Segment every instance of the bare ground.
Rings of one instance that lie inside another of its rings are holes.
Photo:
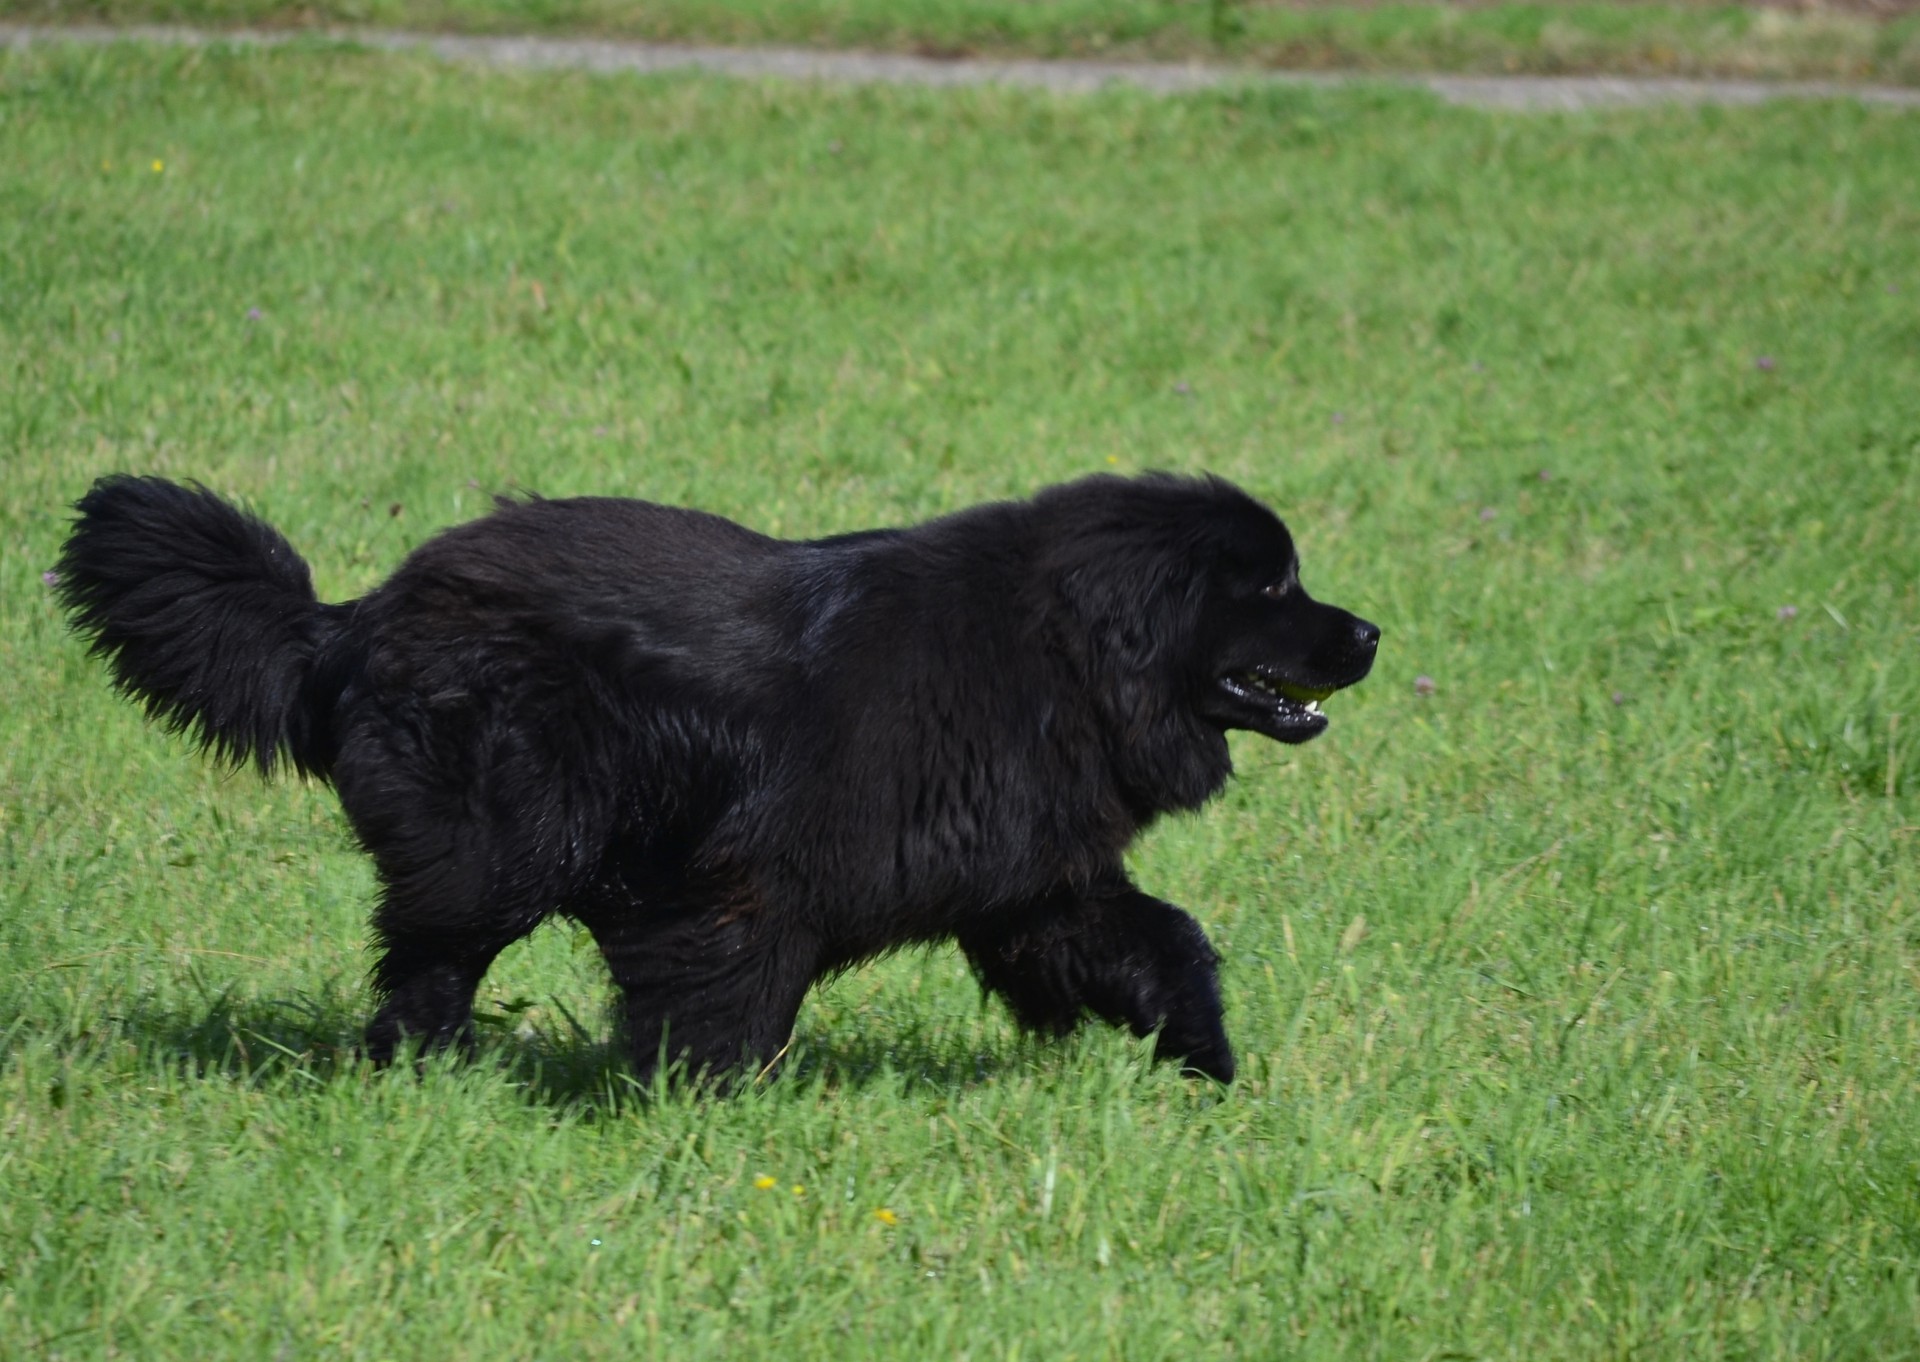
[[[667,45],[609,39],[463,36],[372,30],[334,30],[318,35],[374,49],[426,52],[450,61],[489,66],[644,73],[695,70],[743,78],[937,86],[1004,85],[1078,93],[1119,86],[1166,94],[1230,86],[1381,84],[1427,89],[1450,104],[1525,112],[1561,112],[1667,103],[1749,105],[1782,98],[1848,99],[1879,105],[1920,109],[1920,89],[1829,82],[1775,82],[1607,76],[1498,76],[1267,71],[1221,65],[984,58],[943,59],[906,55],[782,48],[735,48]],[[165,26],[44,26],[0,23],[0,46],[11,48],[61,43],[94,45],[131,40],[189,46],[219,45],[270,46],[316,35],[260,30],[215,31]]]

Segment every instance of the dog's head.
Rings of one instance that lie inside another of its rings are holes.
[[[1377,626],[1337,606],[1314,600],[1301,583],[1298,559],[1291,537],[1277,517],[1247,498],[1245,504],[1218,521],[1217,555],[1206,572],[1207,586],[1196,633],[1195,656],[1202,664],[1194,678],[1196,711],[1223,729],[1247,729],[1285,743],[1301,743],[1321,734],[1329,724],[1319,702],[1366,677],[1373,664],[1381,632]]]
[[[1307,742],[1329,726],[1319,702],[1368,675],[1381,636],[1378,627],[1338,607],[1313,599],[1301,584],[1298,557],[1287,527],[1264,506],[1226,482],[1151,475],[1139,479],[1093,478],[1042,494],[1041,504],[1054,511],[1056,579],[1082,645],[1077,651],[1120,736],[1162,775],[1172,775],[1175,745],[1209,750],[1225,774],[1224,730],[1246,729],[1285,743]]]

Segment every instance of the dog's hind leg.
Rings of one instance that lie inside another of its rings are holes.
[[[367,1054],[377,1064],[389,1063],[402,1043],[410,1038],[428,1050],[470,1045],[472,1004],[478,985],[499,952],[531,932],[559,904],[577,874],[570,859],[522,830],[542,827],[538,820],[426,818],[423,800],[404,836],[389,826],[372,847],[384,889],[372,923],[377,953],[371,984],[381,1003],[366,1032]]]
[[[395,874],[383,863],[384,894],[372,922],[379,953],[372,974],[373,989],[382,1002],[365,1035],[369,1055],[378,1064],[390,1062],[398,1045],[411,1038],[428,1050],[471,1045],[471,1009],[478,985],[500,950],[531,932],[547,915],[560,891],[537,858],[528,853],[509,874],[491,871],[487,851],[491,838],[460,838],[458,829],[448,829],[448,844],[432,860],[416,863],[407,874]]]
[[[506,724],[485,725],[466,713],[390,703],[364,706],[343,734],[334,782],[358,838],[374,860],[383,890],[372,924],[376,953],[371,982],[380,1005],[366,1032],[366,1053],[376,1063],[387,1064],[409,1039],[428,1049],[470,1045],[475,990],[500,951],[531,932],[593,872],[605,841],[604,800],[593,797],[599,772],[574,780],[559,757],[535,740],[552,734]]]
[[[366,1031],[367,1056],[377,1064],[389,1064],[404,1041],[416,1040],[424,1050],[440,1050],[452,1045],[468,1048],[472,1039],[472,1007],[477,987],[496,955],[511,939],[488,938],[455,940],[446,935],[382,926],[375,919],[382,950],[373,972],[374,991],[384,1000]]]
[[[958,940],[984,987],[1002,997],[1025,1028],[1059,1036],[1072,1030],[1086,1012],[1143,1036],[1157,1033],[1156,1058],[1180,1062],[1183,1069],[1229,1083],[1235,1074],[1234,1058],[1224,1030],[1217,974],[1217,956],[1197,922],[1189,915],[1122,882],[1085,891],[1064,891],[960,932]]]
[[[621,993],[621,1031],[638,1077],[647,1081],[664,1062],[680,1077],[697,1082],[726,1082],[754,1076],[771,1066],[785,1049],[803,998],[820,971],[822,954],[810,935],[767,914],[713,906],[681,907],[611,895],[568,909],[593,933]]]

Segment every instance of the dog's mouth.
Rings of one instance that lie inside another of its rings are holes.
[[[1219,677],[1217,683],[1235,711],[1229,726],[1250,729],[1282,742],[1301,743],[1317,736],[1327,728],[1329,721],[1319,704],[1343,685],[1305,686],[1281,678],[1271,668],[1255,667]]]

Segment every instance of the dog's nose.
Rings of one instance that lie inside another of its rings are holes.
[[[1365,620],[1356,620],[1354,627],[1354,637],[1356,644],[1360,650],[1370,653],[1376,650],[1381,634],[1379,627]]]

